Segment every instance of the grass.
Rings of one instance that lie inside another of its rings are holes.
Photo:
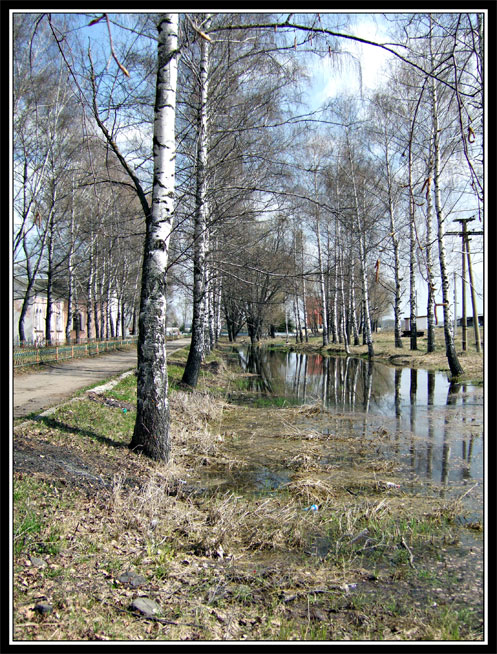
[[[342,469],[333,463],[327,476],[319,462],[321,433],[304,429],[302,421],[322,410],[313,406],[240,406],[227,403],[220,391],[240,387],[240,377],[223,365],[219,352],[203,367],[199,389],[187,391],[179,386],[183,359],[178,351],[169,362],[172,454],[169,464],[156,464],[128,450],[134,423],[134,411],[96,402],[86,395],[41,421],[27,421],[15,430],[15,447],[26,456],[24,467],[18,464],[14,478],[14,640],[104,641],[109,640],[181,641],[250,640],[290,641],[357,640],[482,640],[482,600],[478,574],[457,557],[457,540],[463,528],[457,524],[458,504],[440,497],[385,490],[369,468],[369,457],[356,457],[353,469]],[[258,492],[237,482],[260,455],[265,466],[286,465],[292,480],[276,490]],[[105,395],[126,404],[136,402],[136,377],[130,374]],[[148,596],[160,605],[160,614],[153,619],[133,614],[128,607],[136,596]],[[336,418],[341,429],[334,446],[345,453],[353,444],[346,419]],[[129,569],[145,578],[136,588],[118,578]],[[33,607],[42,598],[54,607],[49,617],[38,616]],[[224,482],[234,478],[234,486],[209,483],[214,473]],[[42,557],[46,567],[33,566],[30,556]],[[386,468],[382,473],[395,481],[395,469]],[[314,502],[319,511],[304,510]]]

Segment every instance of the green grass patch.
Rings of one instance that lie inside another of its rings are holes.
[[[106,395],[115,399],[136,404],[137,394],[137,380],[135,374],[132,373],[119,381],[117,385],[106,393]]]
[[[256,397],[252,400],[250,402],[251,405],[258,408],[283,408],[293,406],[297,406],[301,404],[301,401],[297,398],[266,395],[268,396],[262,396]]]
[[[61,495],[53,484],[28,475],[24,475],[13,478],[13,546],[14,556],[30,553],[56,555],[63,549],[64,531],[62,526],[53,520],[53,516],[70,509],[74,506],[75,498],[68,494]]]

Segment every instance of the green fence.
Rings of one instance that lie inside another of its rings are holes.
[[[136,344],[138,337],[131,337],[120,339],[112,339],[100,341],[92,341],[80,344],[40,347],[14,347],[13,357],[14,363],[14,368],[70,359],[96,355],[115,350],[124,346]]]

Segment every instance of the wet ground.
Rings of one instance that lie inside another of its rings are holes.
[[[309,434],[321,443],[320,460],[323,468],[331,465],[345,470],[353,466],[360,456],[362,466],[370,465],[372,472],[380,467],[394,471],[399,483],[423,494],[436,493],[451,500],[465,494],[466,520],[472,522],[483,519],[483,478],[485,453],[483,389],[479,386],[451,383],[445,373],[394,367],[355,358],[333,357],[273,351],[262,348],[238,348],[232,354],[232,365],[240,367],[251,375],[246,379],[246,390],[233,391],[231,399],[247,406],[268,406],[272,401],[274,408],[311,405],[323,409],[315,412],[303,412],[292,420],[291,428],[298,434]],[[268,455],[263,440],[254,444],[252,450],[260,452],[264,461]],[[255,467],[255,482],[268,468],[267,463]],[[274,470],[264,474],[277,477],[279,473]]]
[[[226,561],[226,574],[235,574],[247,595],[240,624],[246,630],[248,610],[257,616],[275,602],[275,595],[257,588],[256,571],[267,585],[273,569],[281,615],[298,623],[325,625],[335,640],[350,639],[350,632],[373,639],[417,640],[428,623],[436,639],[481,638],[483,618],[483,417],[481,388],[445,388],[446,379],[435,377],[435,385],[418,370],[415,389],[411,372],[362,367],[363,362],[325,362],[326,378],[318,373],[318,362],[301,359],[294,367],[282,366],[285,381],[245,369],[245,379],[235,378],[223,416],[208,426],[214,437],[213,446],[195,458],[178,487],[188,500],[188,511],[179,513],[181,526],[196,512],[205,506],[207,513],[205,539],[226,526],[225,554],[240,541],[250,543]],[[17,434],[13,463],[20,475],[39,472],[65,483],[85,488],[91,498],[110,484],[117,470],[139,489],[135,458],[113,437],[127,417],[117,405],[113,416],[98,412],[103,403],[89,402],[96,415],[85,430],[67,405],[54,423],[49,416]],[[209,606],[220,592],[219,607],[232,605],[222,589],[232,581],[216,579],[208,582]],[[200,545],[186,558],[215,557],[208,565],[224,565],[223,554]],[[91,447],[85,457],[78,440],[108,445],[105,456],[97,456]],[[104,436],[94,425],[111,418],[112,438]],[[172,601],[184,612],[186,593],[182,593]],[[181,578],[185,578],[185,557],[181,558]],[[204,583],[202,574],[195,573],[195,584]],[[365,523],[371,532],[361,536]],[[240,372],[238,353],[233,362]],[[162,511],[170,522],[172,512]],[[127,535],[129,526],[119,532]]]
[[[204,476],[203,482],[222,491],[276,495],[284,496],[285,490],[307,485],[310,512],[322,488],[328,506],[330,495],[343,499],[344,492],[359,501],[394,499],[404,510],[410,506],[429,514],[435,504],[447,511],[458,535],[444,547],[445,565],[459,581],[460,593],[471,602],[481,595],[483,587],[484,464],[483,391],[481,387],[451,385],[446,375],[419,370],[400,369],[376,364],[370,367],[365,360],[325,359],[319,355],[260,352],[258,356],[244,349],[234,353],[231,363],[247,372],[245,387],[232,392],[231,401],[240,407],[225,411],[220,429],[236,464],[229,471],[210,469]],[[312,544],[316,556],[326,556],[330,544],[326,540]]]

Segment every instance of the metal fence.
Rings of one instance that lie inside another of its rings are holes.
[[[14,347],[13,356],[14,368],[70,359],[89,356],[94,356],[103,353],[115,350],[121,347],[137,343],[137,336],[124,338],[103,340],[101,341],[90,341],[85,343],[38,347]]]

